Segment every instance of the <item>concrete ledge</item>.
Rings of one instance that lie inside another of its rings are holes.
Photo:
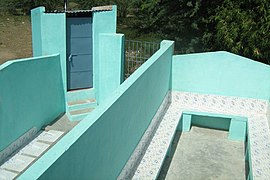
[[[245,141],[246,139],[246,135],[247,135],[246,131],[247,127],[247,121],[245,119],[241,119],[233,118],[231,120],[229,132],[229,137],[227,137],[231,140],[236,140]]]
[[[228,139],[233,140],[240,141],[244,141],[246,140],[247,132],[247,118],[237,116],[229,115],[218,114],[212,113],[200,112],[184,111],[182,117],[182,122],[179,124],[182,124],[182,128],[178,128],[184,132],[190,131],[192,125],[197,125],[203,127],[215,129],[219,129],[229,131],[229,134]],[[198,116],[205,119],[198,121],[198,119],[195,123],[194,117],[198,117]],[[230,124],[228,128],[226,124]],[[217,122],[212,122],[215,121]]]
[[[186,114],[184,113],[182,117],[182,131],[186,132],[190,131],[191,126],[191,122],[192,116],[191,114]]]

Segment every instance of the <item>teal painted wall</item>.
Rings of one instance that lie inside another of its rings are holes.
[[[66,18],[65,13],[45,13],[45,7],[39,7],[32,10],[31,11],[32,34],[33,50],[33,57],[40,56],[49,55],[53,54],[58,53],[60,54],[61,64],[61,68],[63,80],[63,84],[66,92],[66,35]]]
[[[192,115],[192,120],[191,118],[192,124],[192,125],[201,127],[217,129],[222,130],[229,130],[230,126],[231,119],[229,118],[224,118],[212,116],[206,116]]]
[[[170,87],[171,69],[171,65],[173,50],[173,42],[164,40],[161,44],[161,49],[157,52],[124,82],[120,86],[116,91],[90,114],[75,127],[19,177],[19,179],[34,179],[38,178],[45,179],[116,179],[135,148],[140,139],[150,123],[158,108]]]
[[[39,7],[31,11],[33,48],[33,55],[36,56],[47,55],[55,53],[60,53],[63,82],[66,91],[66,29],[66,17],[65,13],[45,13],[45,7]],[[100,67],[99,63],[104,61],[108,62],[103,54],[110,51],[110,55],[114,60],[124,56],[119,54],[118,50],[119,46],[122,48],[122,44],[115,44],[122,42],[119,40],[112,41],[118,48],[115,47],[115,52],[108,49],[103,49],[108,47],[107,43],[112,43],[105,40],[100,42],[100,34],[105,33],[113,33],[117,38],[120,35],[116,35],[116,16],[117,10],[116,6],[113,6],[112,11],[101,11],[93,12],[93,84],[96,98],[99,103],[99,93],[101,88],[100,85],[103,87],[103,83],[99,81],[100,78],[104,79],[104,73],[107,73]],[[118,59],[117,64],[121,63],[123,59]],[[110,91],[114,91],[111,88]]]
[[[99,54],[100,61],[99,62],[99,90],[98,97],[95,98],[99,99],[100,104],[101,103],[108,97],[109,97],[112,92],[119,87],[123,80],[124,72],[123,74],[124,68],[124,35],[122,34],[100,34],[99,41],[99,49],[100,53]]]
[[[209,94],[213,94],[231,96],[235,96],[270,100],[270,66],[256,62],[246,58],[226,52],[213,52],[211,53],[203,53],[173,56],[172,71],[173,72],[172,79],[172,90],[185,91]]]
[[[97,102],[99,103],[99,93],[100,89],[99,84],[99,80],[102,72],[103,73],[107,73],[103,71],[101,72],[100,73],[99,62],[104,60],[100,58],[100,53],[103,53],[101,47],[102,49],[102,44],[100,44],[100,36],[98,36],[102,33],[116,33],[116,26],[117,18],[116,20],[117,14],[117,7],[113,5],[112,11],[101,11],[93,12],[93,68],[94,66],[93,73],[93,77],[94,75],[93,81],[93,85],[95,89],[96,93]],[[112,57],[115,54],[111,54]],[[106,46],[106,44],[103,45]]]
[[[31,11],[31,19],[32,37],[32,47],[33,55],[34,57],[41,56],[42,56],[42,35],[41,28],[42,30],[41,20],[43,12],[45,12],[45,8],[43,7],[39,7],[41,8],[36,8],[32,10]]]
[[[65,107],[64,94],[60,69],[60,59],[59,55],[52,55],[52,56],[23,59],[8,62],[0,66],[0,141],[0,151],[33,127],[37,127],[38,130],[44,125],[49,123],[65,111]]]

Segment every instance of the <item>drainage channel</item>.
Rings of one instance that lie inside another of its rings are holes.
[[[233,141],[228,139],[228,131],[217,130],[205,128],[194,126],[192,126],[190,132],[182,132],[178,131],[173,141],[172,148],[172,155],[166,158],[164,162],[158,178],[159,180],[164,179],[172,180],[179,179],[187,180],[210,179],[246,179],[245,146],[244,142],[240,141]]]

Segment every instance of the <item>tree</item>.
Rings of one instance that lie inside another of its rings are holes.
[[[207,24],[209,28],[207,28],[203,38],[204,44],[207,50],[225,50],[233,52],[250,58],[264,63],[270,63],[270,19],[270,2],[267,0],[248,0],[238,1],[228,0],[224,0],[221,6],[215,9],[215,14],[209,17]]]
[[[24,14],[30,14],[30,10],[36,7],[40,6],[44,6],[47,8],[45,9],[50,11],[54,10],[58,10],[63,9],[63,1],[61,0],[9,0],[11,1],[6,1],[7,8],[9,12],[13,14],[17,14],[19,9]]]
[[[177,41],[176,49],[181,52],[194,52],[194,46],[199,43],[197,35],[200,31],[199,24],[200,17],[198,16],[202,0],[177,0],[173,1],[169,0],[149,0],[145,1],[141,0],[136,0],[133,4],[134,8],[138,11],[135,14],[135,19],[133,25],[134,28],[139,30],[140,33],[152,33],[152,32],[160,34],[163,38],[170,39]],[[186,47],[185,51],[183,47]]]

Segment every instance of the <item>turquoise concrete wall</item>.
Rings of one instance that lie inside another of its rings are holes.
[[[94,75],[93,81],[93,85],[95,89],[96,93],[97,101],[99,104],[99,91],[100,93],[99,80],[102,72],[103,73],[107,73],[102,70],[100,73],[99,62],[104,60],[99,56],[106,50],[104,47],[107,47],[105,43],[103,48],[102,44],[100,42],[100,34],[103,33],[116,33],[116,26],[117,18],[116,20],[117,14],[117,7],[113,5],[112,11],[101,11],[93,12],[93,63],[93,68],[94,66],[93,73],[93,77]],[[111,54],[112,57],[115,54]],[[106,42],[107,41],[103,42],[106,43]]]
[[[41,8],[36,8],[32,10],[31,11],[31,19],[32,37],[32,47],[33,55],[34,57],[41,56],[42,56],[42,31],[41,33],[42,29],[41,20],[43,12],[45,12],[45,8],[43,7],[39,7]]]
[[[66,34],[66,18],[65,13],[45,13],[45,7],[39,7],[32,10],[31,11],[32,34],[33,50],[33,57],[40,56],[49,55],[53,54],[58,53],[60,54],[61,64],[61,68],[63,80],[63,84],[66,91]]]
[[[99,87],[99,91],[98,96],[95,97],[99,100],[100,104],[101,103],[116,89],[118,88],[123,81],[124,77],[124,35],[122,34],[100,34],[99,41],[99,52],[100,50],[99,57],[100,61],[99,62],[99,81],[98,85]]]
[[[66,91],[66,28],[66,17],[65,13],[45,13],[45,7],[39,7],[31,11],[33,48],[33,55],[35,56],[48,55],[54,53],[60,53],[63,81],[64,86]],[[123,44],[115,44],[122,42],[119,40],[115,40],[112,42],[104,40],[100,42],[100,34],[105,33],[110,33],[115,34],[116,38],[120,36],[116,34],[116,16],[117,10],[116,6],[113,6],[112,11],[101,11],[93,12],[93,78],[93,85],[95,93],[95,98],[96,96],[99,103],[99,95],[101,87],[99,86],[104,86],[102,82],[99,81],[99,79],[104,77],[105,70],[102,69],[99,64],[104,61],[107,62],[105,53],[109,52],[111,57],[115,60],[124,56],[119,54],[119,47],[123,48]],[[107,45],[112,44],[118,47],[113,47],[114,51],[104,48],[112,48]],[[122,63],[123,58],[118,60],[117,64]],[[111,88],[110,91],[114,91]],[[115,79],[114,77],[111,78]]]
[[[173,42],[164,40],[161,44],[161,49],[158,51],[145,63],[125,81],[124,81],[116,91],[90,114],[75,127],[45,154],[20,176],[19,179],[34,179],[38,178],[43,179],[116,179],[138,143],[140,139],[150,123],[158,108],[170,87],[171,69],[171,62],[173,51]]]
[[[173,72],[172,79],[172,90],[185,91],[209,94],[213,94],[231,96],[235,96],[270,100],[270,66],[236,55],[226,52],[214,52],[210,53],[203,53],[173,56],[172,71]]]
[[[12,61],[6,63],[0,66],[0,141],[0,151],[3,149],[30,129],[36,126],[38,130],[44,125],[49,123],[65,111],[64,93],[60,68],[60,59],[59,55],[51,55],[53,56],[31,58]]]
[[[192,115],[192,120],[191,118],[192,124],[192,125],[209,128],[223,130],[229,130],[230,126],[231,119],[229,118],[224,118],[212,116],[208,116]]]

